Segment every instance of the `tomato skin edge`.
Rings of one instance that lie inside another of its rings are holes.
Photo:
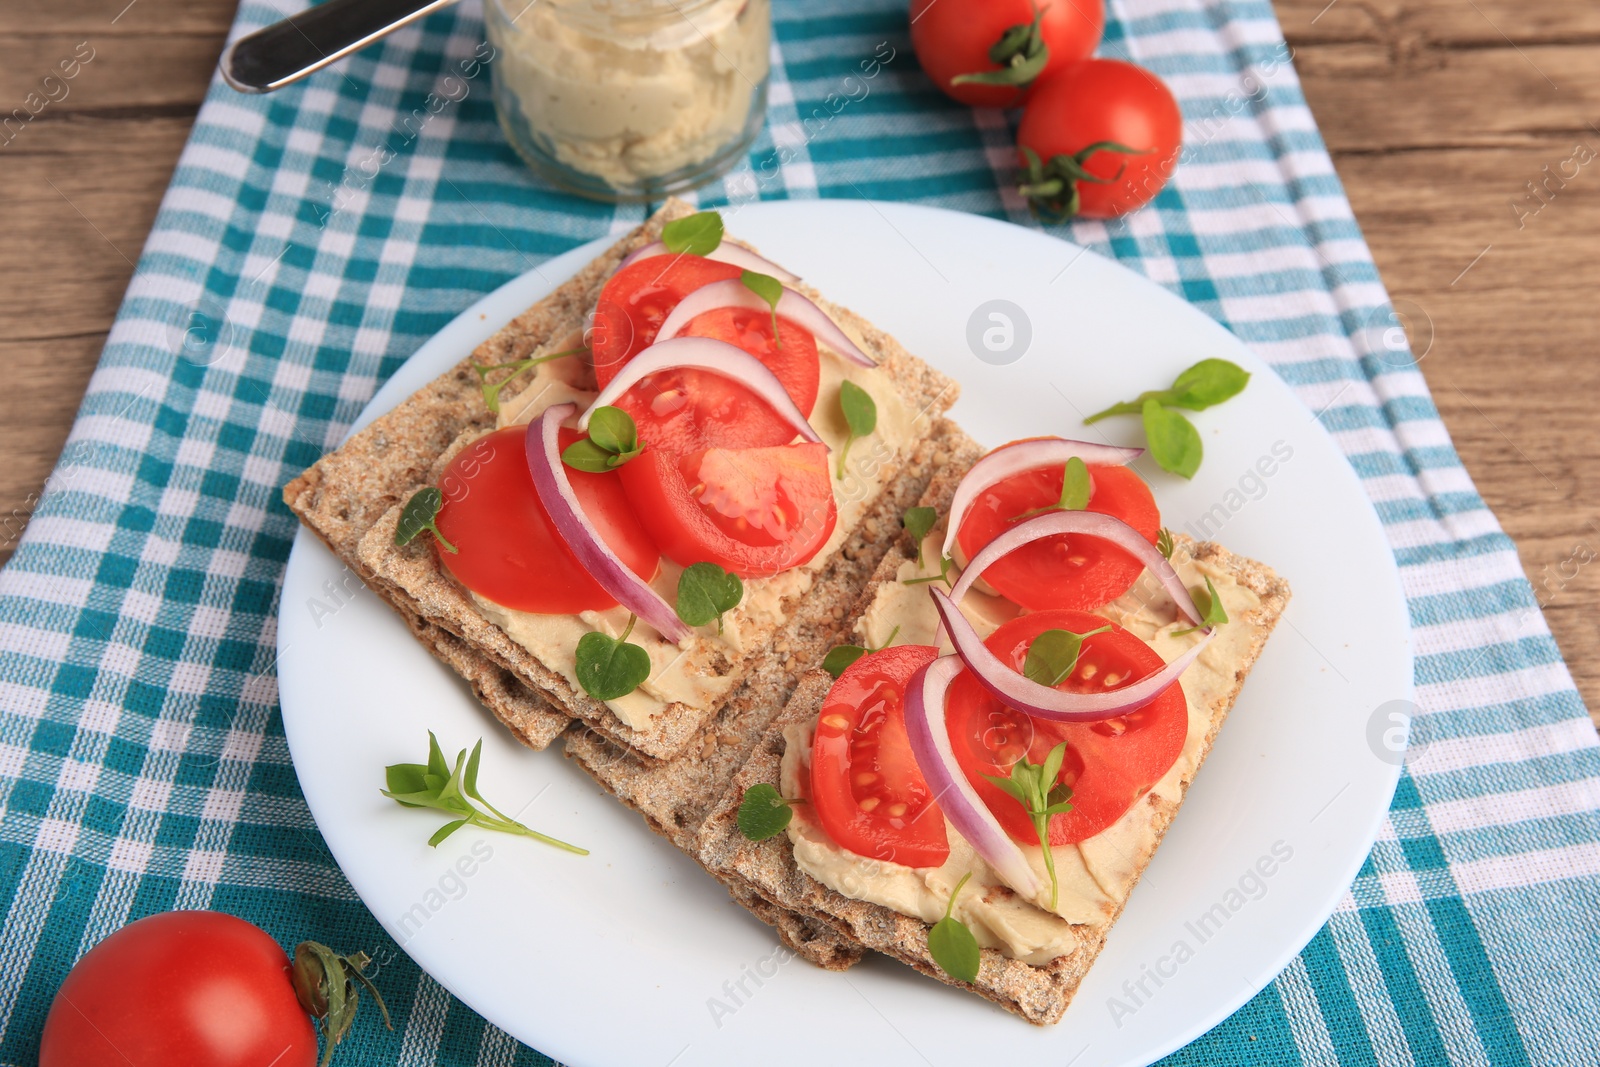
[[[853,766],[852,753],[868,696],[877,694],[885,682],[897,688],[900,696],[916,671],[939,656],[933,646],[898,645],[862,656],[838,677],[820,709],[810,755],[809,796],[817,820],[834,844],[865,859],[923,868],[941,866],[949,856],[944,818],[934,798],[927,799],[923,808],[902,827],[895,827],[890,820],[863,811],[852,794],[850,780],[859,768]],[[904,741],[903,757],[910,744],[904,737],[904,704],[890,705],[890,715],[881,728],[894,733],[896,741]],[[913,791],[926,792],[926,784],[912,763],[907,767],[917,780],[897,783]],[[824,720],[842,716],[850,724],[842,733]]]

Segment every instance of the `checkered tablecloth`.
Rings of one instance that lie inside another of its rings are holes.
[[[646,212],[578,201],[540,189],[502,141],[474,55],[484,36],[477,5],[444,11],[300,85],[267,97],[243,97],[214,82],[174,177],[65,451],[0,583],[0,1064],[30,1063],[52,994],[76,957],[128,920],[166,908],[220,908],[260,924],[286,945],[307,938],[393,957],[381,977],[397,1030],[359,1021],[341,1059],[364,1065],[548,1063],[481,1019],[411,964],[352,893],[305,808],[286,749],[272,672],[277,591],[296,524],[279,499],[280,487],[336,442],[379,384],[429,335],[481,294],[573,245],[632,226]],[[1332,920],[1269,988],[1170,1063],[1600,1064],[1600,747],[1514,551],[1462,468],[1409,351],[1300,89],[1271,7],[1263,1],[1116,0],[1102,50],[1155,68],[1183,99],[1189,148],[1172,187],[1124,224],[1077,223],[1059,232],[1148,275],[1227,325],[1274,365],[1334,434],[1375,500],[1402,569],[1414,627],[1420,756],[1411,760],[1371,857]],[[916,70],[902,0],[779,0],[769,127],[749,156],[761,197],[903,199],[1032,223],[1010,187],[1012,116],[951,105]],[[885,43],[896,56],[838,117],[823,101]],[[234,33],[249,32],[298,5],[247,0]],[[1580,542],[1556,574],[1588,564],[1598,546]],[[699,197],[714,205],[752,175],[748,170]]]

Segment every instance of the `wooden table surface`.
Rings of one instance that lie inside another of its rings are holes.
[[[1434,396],[1469,472],[1520,549],[1524,567],[1591,710],[1600,723],[1600,614],[1582,608],[1599,600],[1600,500],[1600,361],[1594,353],[1600,286],[1600,126],[1600,5],[1582,0],[1277,0],[1304,88],[1384,278],[1407,325]],[[19,105],[59,60],[93,49],[65,97],[51,103],[0,151],[5,226],[0,251],[0,459],[0,561],[8,555],[63,442],[234,16],[235,0],[8,0],[0,10],[0,113]]]

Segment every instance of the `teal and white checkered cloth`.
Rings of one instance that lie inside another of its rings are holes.
[[[215,81],[166,196],[64,454],[0,583],[0,1063],[29,1064],[53,993],[73,960],[124,922],[162,909],[213,907],[256,921],[286,945],[308,938],[393,959],[380,979],[396,1017],[393,1035],[366,1019],[340,1055],[346,1064],[547,1064],[489,1025],[414,967],[357,899],[319,837],[289,764],[271,671],[278,587],[295,528],[279,489],[338,440],[376,388],[424,340],[485,291],[578,243],[632,226],[646,211],[577,201],[538,188],[500,137],[475,53],[484,36],[476,5],[439,13],[347,62],[270,97],[241,97]],[[1299,88],[1270,5],[1260,0],[1121,0],[1113,3],[1103,51],[1155,68],[1182,98],[1190,148],[1171,188],[1123,224],[1077,223],[1060,233],[1143,272],[1226,324],[1274,365],[1337,438],[1377,504],[1401,566],[1414,624],[1421,756],[1411,761],[1371,857],[1333,919],[1275,982],[1225,1023],[1169,1061],[1184,1064],[1600,1064],[1600,747],[1509,540],[1474,489],[1393,321],[1386,295]],[[911,200],[1033,224],[1011,189],[1011,117],[951,105],[915,69],[902,0],[779,0],[769,127],[749,156],[763,196]],[[847,78],[886,41],[896,53],[866,95],[829,121],[828,93],[861,94]],[[245,2],[235,34],[275,21],[296,4]],[[1580,542],[1558,573],[1594,559],[1594,545]],[[702,204],[724,200],[732,184],[705,189]]]

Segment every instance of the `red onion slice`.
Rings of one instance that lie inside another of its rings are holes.
[[[1048,466],[1063,466],[1071,458],[1079,458],[1086,464],[1125,465],[1143,454],[1144,449],[1113,446],[1053,437],[1020,440],[997,448],[978,461],[961,480],[953,498],[941,555],[950,557],[963,518],[981,493],[996,483],[1025,471]]]
[[[946,716],[947,690],[964,665],[957,656],[943,656],[920,668],[907,686],[904,708],[906,728],[915,759],[942,812],[964,839],[982,856],[1008,886],[1029,899],[1037,896],[1043,887],[1019,846],[1013,841],[976,792],[959,765],[950,742]]]
[[[713,338],[683,337],[658,342],[646,348],[626,363],[600,393],[578,421],[579,430],[587,430],[593,412],[600,407],[613,404],[624,393],[649,375],[672,369],[685,368],[704,370],[735,380],[765,401],[807,441],[820,443],[821,439],[773,372],[757,358],[737,346]]]
[[[1087,694],[1067,692],[1030,680],[994,655],[948,594],[930,587],[930,594],[958,656],[984,688],[1004,704],[1032,716],[1058,722],[1086,723],[1100,721],[1126,714],[1148,704],[1166,690],[1199,655],[1215,634],[1208,630],[1202,640],[1159,671],[1133,683],[1102,693]]]
[[[1104,539],[1134,555],[1152,574],[1175,603],[1179,611],[1197,626],[1203,624],[1203,618],[1189,591],[1167,559],[1135,529],[1113,516],[1087,511],[1051,511],[1022,521],[997,537],[971,558],[951,592],[952,599],[958,603],[985,569],[997,560],[1027,544],[1045,537],[1066,534],[1076,534]]]
[[[787,284],[799,281],[799,277],[739,244],[724,239],[714,250],[703,257],[772,276]],[[636,261],[650,256],[674,254],[662,242],[658,241],[639,248],[624,258],[617,267],[619,271]]]
[[[693,633],[672,608],[651,586],[627,567],[606,543],[584,513],[568,478],[560,455],[559,432],[562,423],[578,409],[570,402],[548,407],[539,418],[530,423],[525,437],[526,457],[539,498],[559,534],[591,577],[621,604],[672,642],[681,642]]]
[[[743,308],[767,313],[773,310],[762,298],[737,279],[727,279],[707,284],[689,293],[673,309],[664,321],[657,335],[658,342],[673,338],[698,315],[725,307]],[[795,290],[785,287],[775,309],[777,314],[810,331],[818,342],[858,365],[876,367],[876,361],[856,345],[821,307]]]

